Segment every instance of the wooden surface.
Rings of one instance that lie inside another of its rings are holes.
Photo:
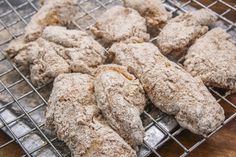
[[[226,125],[203,144],[193,152],[191,153],[190,157],[236,157],[236,119],[235,117],[232,121],[227,124]],[[225,111],[226,117],[228,117],[234,113],[236,112],[236,109],[230,107],[228,103],[224,101],[221,101],[220,104],[224,107]],[[229,97],[229,100],[235,104],[236,104],[236,94],[233,95]]]
[[[216,134],[206,141],[207,142],[203,144],[189,155],[189,157],[236,157],[236,135],[235,137],[236,129],[236,119],[235,119],[232,121]]]
[[[0,148],[0,157],[18,157],[24,154],[23,153],[23,152],[21,148],[14,142],[2,148]],[[2,145],[11,140],[11,138],[7,136],[4,132],[0,130],[0,145]]]
[[[235,117],[232,121],[227,124],[222,128],[196,149],[192,152],[190,153],[189,157],[236,157],[236,119]],[[176,157],[180,156],[184,152],[182,148],[177,145],[173,140],[169,140],[164,146],[157,150],[157,152],[161,154],[164,157]],[[190,132],[186,130],[184,130],[181,134],[176,137],[176,138],[188,148],[189,148],[198,141],[203,137],[196,135],[195,135]],[[228,103],[224,101],[220,101],[220,103],[224,109],[225,111],[226,118],[236,112],[236,109],[232,108]],[[235,104],[236,104],[236,94],[232,94],[232,95],[228,97],[229,100]],[[151,155],[151,157],[153,157],[156,155]]]
[[[188,156],[191,157],[236,157],[236,118],[222,128],[210,138],[201,145]],[[164,146],[157,150],[163,157],[177,157],[183,153],[183,149],[181,149],[173,140],[169,140]],[[16,143],[11,143],[13,144],[8,145],[5,147],[0,149],[0,157],[17,157],[21,156],[23,152],[20,148]],[[188,148],[201,139],[201,137],[193,134],[190,132],[186,130],[184,130],[181,134],[177,136],[177,139],[182,143]],[[219,102],[224,108],[226,117],[228,117],[234,113],[236,112],[236,109],[232,108],[227,102],[223,101]],[[0,132],[0,146],[11,139],[1,131]],[[234,94],[230,96],[227,98],[236,105],[236,94]],[[153,157],[156,155],[152,155],[149,157]]]

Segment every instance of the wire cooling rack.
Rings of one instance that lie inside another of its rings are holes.
[[[69,150],[64,143],[60,141],[48,130],[44,126],[45,121],[44,116],[44,111],[51,89],[51,84],[36,88],[30,83],[28,72],[20,67],[17,67],[5,58],[4,51],[10,41],[13,40],[24,33],[24,28],[27,24],[32,16],[38,11],[39,6],[38,1],[30,0],[0,0],[0,128],[10,137],[0,144],[0,153],[15,143],[17,143],[21,148],[18,155],[29,156],[70,156]],[[230,95],[227,91],[223,91],[218,89],[208,88],[225,110],[226,119],[222,125],[206,137],[197,136],[178,126],[173,117],[165,115],[155,108],[150,103],[142,115],[143,123],[145,127],[145,136],[144,145],[140,147],[138,154],[139,157],[148,156],[165,156],[162,149],[169,146],[170,141],[175,144],[176,156],[186,156],[236,116],[236,105],[233,101],[234,95]],[[236,2],[232,3],[228,0],[164,0],[166,8],[175,15],[195,9],[208,8],[216,12],[219,19],[216,25],[221,27],[231,34],[236,42],[236,26],[235,22],[236,10]],[[88,31],[89,26],[95,23],[97,17],[109,8],[113,6],[122,4],[121,0],[80,0],[79,5],[80,11],[74,21],[75,26],[79,29]],[[186,139],[191,140],[186,145]],[[16,150],[12,150],[12,154],[16,153]],[[155,41],[155,36],[150,41]],[[12,156],[18,156],[16,154]]]

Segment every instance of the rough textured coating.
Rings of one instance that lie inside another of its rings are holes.
[[[146,33],[147,29],[145,23],[145,19],[139,15],[137,11],[130,8],[125,8],[121,6],[116,6],[110,9],[109,9],[101,15],[101,17],[97,20],[96,24],[92,27],[91,28],[92,33],[98,38],[101,38],[103,42],[107,44],[111,44],[113,42],[123,41],[127,40],[138,41],[148,40],[150,36]]]
[[[43,5],[34,16],[32,16],[31,20],[25,29],[25,41],[33,41],[40,37],[45,27],[49,26],[50,25],[56,25],[67,26],[71,25],[72,21],[78,10],[78,5],[77,7],[78,0],[43,0]]]
[[[18,64],[23,66],[30,67],[31,75],[31,81],[36,85],[41,85],[45,84],[54,79],[57,75],[61,73],[74,72],[78,72],[92,74],[97,66],[101,64],[106,60],[104,55],[105,51],[103,47],[91,37],[87,33],[77,30],[67,30],[66,28],[57,26],[48,26],[43,32],[42,37],[33,42],[25,43],[20,40],[9,45],[8,49],[6,51],[11,58],[15,55],[14,61]]]
[[[53,42],[64,47],[65,49],[65,53],[69,59],[69,63],[73,72],[77,72],[88,73],[90,74],[94,72],[94,69],[105,61],[105,49],[95,40],[85,32],[77,30],[68,30],[63,27],[48,27],[43,33],[42,37],[51,42]]]
[[[59,139],[64,141],[70,149],[74,157],[115,157],[119,156],[124,157],[136,157],[135,151],[114,131],[107,125],[101,116],[95,100],[93,85],[93,78],[86,74],[72,73],[74,74],[62,74],[57,77],[54,82],[54,86],[51,94],[49,100],[46,112],[46,124],[52,128],[56,133]]]
[[[127,66],[130,72],[135,74],[137,78],[139,78],[145,90],[153,104],[164,112],[170,114],[175,115],[176,119],[181,126],[188,129],[193,132],[197,134],[205,135],[215,129],[223,122],[224,118],[224,111],[222,107],[218,104],[213,96],[212,96],[199,78],[195,78],[185,71],[179,66],[173,62],[170,61],[160,53],[157,47],[150,43],[128,44],[118,43],[113,45],[109,51],[113,55],[115,63]]]
[[[11,41],[8,46],[6,50],[7,57],[9,58],[13,58],[17,55],[19,51],[25,47],[25,45],[24,38],[21,36]]]
[[[97,104],[110,126],[134,148],[137,149],[139,144],[140,146],[143,142],[144,134],[144,130],[140,116],[141,113],[143,112],[146,101],[144,91],[139,81],[134,76],[127,72],[126,68],[121,66],[115,65],[105,65],[99,67],[96,76],[94,83],[96,100],[97,100]]]
[[[165,8],[161,1],[162,0],[123,0],[124,2],[124,6],[132,8],[138,11],[146,20],[147,24],[150,28],[154,28],[156,29],[162,27],[167,21],[171,16],[171,15]]]
[[[187,53],[185,62],[184,63],[185,69],[189,72],[194,76],[199,76],[203,81],[208,86],[224,88],[229,89],[236,92],[236,47],[233,43],[230,38],[230,34],[226,33],[223,29],[219,28],[215,28],[210,31],[196,41],[189,49]]]
[[[204,9],[203,9],[196,11],[182,14],[168,21],[167,23],[160,33],[157,39],[157,45],[161,51],[163,55],[170,55],[174,57],[177,57],[182,56],[188,46],[190,46],[195,39],[201,36],[207,32],[208,30],[208,25],[209,25],[215,22],[217,18],[216,17],[211,11]]]
[[[70,67],[70,66],[64,58],[58,53],[64,53],[60,50],[64,48],[53,43],[51,43],[46,40],[39,38],[36,44],[35,42],[35,45],[37,46],[29,47],[26,48],[32,48],[31,51],[23,51],[26,53],[20,53],[22,54],[16,56],[15,58],[15,62],[18,63],[24,63],[24,61],[29,62],[30,64],[30,77],[33,84],[38,85],[42,85],[47,83],[51,81],[57,76],[62,73],[66,73],[71,72]]]

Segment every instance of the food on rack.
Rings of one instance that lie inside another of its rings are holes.
[[[125,8],[121,6],[115,6],[103,13],[98,19],[96,23],[91,29],[92,33],[99,39],[100,38],[103,43],[108,45],[113,43],[111,42],[128,41],[126,40],[133,41],[145,41],[149,39],[149,34],[146,33],[147,30],[146,25],[145,19],[139,15],[137,11],[130,8]]]
[[[52,81],[55,77],[61,73],[78,72],[92,74],[97,66],[101,64],[106,60],[104,56],[105,50],[101,45],[85,32],[77,30],[68,30],[64,27],[56,26],[48,26],[43,32],[41,37],[35,41],[27,43],[26,44],[20,41],[11,43],[6,51],[9,56],[13,56],[17,54],[14,59],[17,64],[25,66],[30,68],[30,75],[32,83],[36,85],[42,85]]]
[[[171,14],[165,9],[164,4],[162,4],[161,0],[123,0],[124,2],[124,6],[132,8],[136,10],[144,17],[145,17],[147,24],[150,28],[152,28],[156,29],[161,27],[164,26],[164,25],[171,16]]]
[[[103,65],[98,68],[95,79],[94,83],[95,93],[97,104],[103,115],[111,127],[126,141],[134,148],[138,151],[138,145],[141,145],[143,142],[144,134],[144,130],[140,116],[140,114],[144,111],[144,107],[146,102],[145,95],[144,91],[139,81],[134,76],[129,73],[125,67],[117,65]]]
[[[187,53],[185,62],[184,63],[185,69],[189,72],[194,76],[198,76],[202,79],[205,84],[209,86],[229,89],[234,92],[236,89],[236,47],[232,41],[230,35],[220,28],[215,28],[210,31],[200,38],[190,47]]]
[[[101,115],[97,106],[94,94],[93,83],[93,78],[86,74],[74,73],[69,74],[61,74],[55,79],[53,89],[49,99],[48,105],[46,111],[46,124],[54,130],[59,139],[65,142],[68,146],[72,152],[72,156],[78,157],[82,156],[85,157],[115,157],[119,156],[124,157],[136,157],[135,151],[113,130],[109,126]]]
[[[25,45],[24,39],[21,35],[21,37],[19,37],[11,41],[5,51],[6,51],[6,53],[7,57],[11,59],[15,57],[19,52],[18,51],[22,49],[23,49],[23,48]]]
[[[202,135],[206,135],[218,127],[224,121],[224,110],[216,101],[214,97],[212,96],[204,85],[200,78],[194,78],[182,68],[173,62],[170,61],[160,53],[157,47],[150,43],[117,43],[112,45],[109,51],[110,55],[114,58],[115,63],[126,66],[132,74],[139,78],[146,92],[153,104],[164,112],[175,116],[176,119],[181,126],[188,129],[194,133]]]
[[[89,35],[85,32],[77,30],[67,30],[66,28],[62,27],[55,26],[53,27],[48,27],[44,32],[42,37],[50,42],[52,42],[58,45],[60,45],[64,47],[64,53],[63,55],[63,50],[58,50],[58,54],[65,57],[63,58],[69,63],[71,70],[71,71],[76,72],[92,74],[96,68],[98,66],[104,63],[105,59],[105,49],[95,40]]]
[[[40,37],[44,28],[50,25],[55,25],[68,26],[72,25],[72,21],[78,10],[78,0],[43,0],[43,5],[34,16],[32,16],[31,20],[25,29],[25,41],[33,41]]]
[[[168,21],[164,28],[162,30],[157,38],[157,45],[162,53],[163,54],[167,56],[171,56],[176,59],[177,58],[182,57],[186,51],[187,48],[198,38],[204,34],[208,31],[208,25],[209,25],[213,24],[216,20],[217,18],[214,13],[206,9],[202,9],[200,10],[182,14]]]

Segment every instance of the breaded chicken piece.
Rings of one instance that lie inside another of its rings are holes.
[[[66,28],[57,26],[48,26],[43,32],[41,37],[35,41],[27,43],[22,42],[22,40],[11,43],[6,51],[11,58],[15,55],[14,61],[19,65],[22,65],[30,68],[31,75],[31,80],[33,84],[38,85],[42,85],[47,83],[53,80],[59,73],[78,72],[92,74],[97,66],[101,64],[105,61],[105,49],[96,41],[86,33],[82,31],[76,30],[67,30]]]
[[[138,145],[141,145],[143,143],[144,135],[144,128],[141,121],[140,114],[143,112],[146,101],[144,91],[139,81],[134,76],[129,73],[125,67],[117,65],[103,65],[98,68],[94,82],[95,94],[98,106],[110,126],[126,141],[134,148],[138,151]]]
[[[57,26],[53,27],[48,27],[43,33],[42,37],[50,42],[52,42],[62,46],[65,48],[65,53],[68,58],[66,58],[71,67],[72,72],[79,72],[91,74],[93,73],[95,68],[101,64],[103,64],[106,58],[105,57],[105,49],[95,40],[89,35],[86,32],[77,30],[68,30],[63,27],[60,27]],[[62,56],[64,55],[59,53],[60,55]]]
[[[40,38],[35,42],[36,46],[31,47],[31,46],[25,48],[32,48],[31,51],[24,51],[25,53],[18,54],[15,58],[15,62],[18,63],[24,63],[25,60],[29,62],[30,64],[30,78],[33,84],[38,86],[43,85],[50,82],[51,81],[57,76],[62,73],[67,73],[71,72],[71,69],[69,64],[65,59],[66,54],[65,53],[62,46],[58,46],[58,45],[47,41],[47,40]],[[64,53],[64,56],[61,56],[59,53]],[[39,49],[36,51],[37,47]]]
[[[96,102],[94,94],[93,83],[94,79],[90,76],[86,74],[74,73],[69,74],[61,74],[55,79],[53,89],[49,99],[48,105],[46,111],[46,124],[54,130],[59,139],[65,142],[71,150],[72,156],[77,157],[115,157],[119,156],[124,157],[136,157],[135,151],[114,131],[108,125],[100,114]]]
[[[98,38],[101,38],[103,43],[108,44],[108,45],[113,43],[111,42],[128,41],[144,41],[149,40],[149,34],[145,33],[147,32],[146,23],[144,18],[140,16],[138,12],[130,8],[125,8],[121,6],[115,6],[103,13],[98,19],[96,23],[91,29],[92,33]]]
[[[184,68],[194,76],[198,76],[204,81],[205,85],[215,87],[224,88],[228,89],[232,91],[236,91],[236,46],[231,40],[230,34],[226,33],[226,31],[220,28],[214,28],[207,33],[196,41],[189,49],[185,57]]]
[[[43,0],[43,5],[34,16],[32,16],[31,20],[25,29],[25,41],[33,41],[40,37],[45,27],[49,26],[50,25],[55,25],[68,26],[72,24],[72,20],[75,16],[78,10],[78,0]]]
[[[18,53],[18,52],[24,48],[26,43],[24,40],[25,39],[21,36],[11,41],[5,51],[8,58],[11,59],[15,57]]]
[[[125,8],[126,7],[132,8],[136,10],[140,13],[141,17],[142,15],[146,20],[147,24],[150,28],[157,29],[163,26],[171,16],[171,15],[165,8],[161,0],[123,0]]]
[[[214,14],[214,13],[206,9],[201,9],[201,10],[185,13],[178,16],[168,21],[164,28],[161,31],[157,39],[156,43],[161,52],[166,56],[170,55],[171,56],[175,58],[179,58],[179,57],[183,56],[186,51],[187,48],[198,38],[204,34],[208,31],[208,25],[209,25],[213,24],[216,20],[217,18]]]
[[[157,47],[150,43],[141,43],[131,44],[117,43],[112,46],[109,51],[114,58],[114,62],[128,67],[129,71],[135,75],[141,82],[145,91],[154,105],[164,112],[168,114],[174,115],[180,125],[196,134],[205,135],[211,132],[215,129],[220,126],[224,119],[224,110],[216,101],[204,85],[201,79],[193,77],[178,65],[170,61],[160,53]]]

